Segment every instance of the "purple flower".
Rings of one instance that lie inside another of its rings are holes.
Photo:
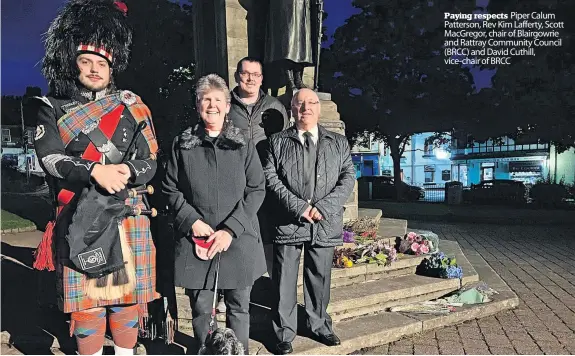
[[[346,243],[354,243],[355,241],[354,237],[354,233],[352,231],[344,230],[342,236],[343,234],[343,242]]]

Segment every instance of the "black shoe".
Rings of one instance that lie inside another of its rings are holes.
[[[276,345],[276,353],[280,355],[282,355],[289,354],[293,352],[293,350],[291,342],[281,342]]]
[[[316,336],[318,342],[323,343],[323,344],[327,346],[336,346],[341,344],[340,340],[336,335],[332,333],[333,334],[321,334]]]

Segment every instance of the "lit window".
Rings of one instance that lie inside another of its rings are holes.
[[[11,138],[10,129],[2,129],[2,141],[3,143],[7,143],[11,142]]]

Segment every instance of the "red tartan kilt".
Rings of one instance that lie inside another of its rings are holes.
[[[136,288],[134,292],[120,299],[101,301],[93,300],[87,297],[84,293],[84,284],[86,279],[84,275],[68,267],[63,266],[61,280],[63,284],[63,293],[61,301],[61,308],[65,313],[69,313],[102,306],[124,304],[144,304],[161,297],[156,291],[156,250],[152,239],[152,235],[150,229],[150,222],[147,216],[127,217],[123,223],[127,239],[132,250],[136,272]],[[126,203],[132,205],[137,205],[144,208],[144,205],[140,197],[127,199]]]

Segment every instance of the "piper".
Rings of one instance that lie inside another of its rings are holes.
[[[138,95],[115,88],[113,76],[127,68],[132,38],[132,33],[127,23],[127,6],[121,2],[109,0],[70,0],[61,10],[47,31],[42,69],[49,85],[49,96],[35,98],[28,109],[36,111],[37,120],[35,148],[43,169],[56,196],[56,219],[49,223],[36,255],[34,268],[56,270],[59,308],[71,316],[70,333],[76,336],[79,354],[102,354],[108,315],[116,354],[133,354],[140,326],[142,332],[147,318],[147,303],[161,297],[156,291],[155,250],[150,230],[149,214],[141,195],[128,197],[128,189],[137,188],[149,182],[155,174],[157,166],[155,159],[158,148],[150,111]],[[136,216],[120,216],[128,204],[143,212]],[[139,127],[144,127],[135,144],[135,154],[127,153],[130,140],[139,131]],[[86,200],[88,196],[97,199],[90,203]],[[99,203],[105,209],[92,209]]]

